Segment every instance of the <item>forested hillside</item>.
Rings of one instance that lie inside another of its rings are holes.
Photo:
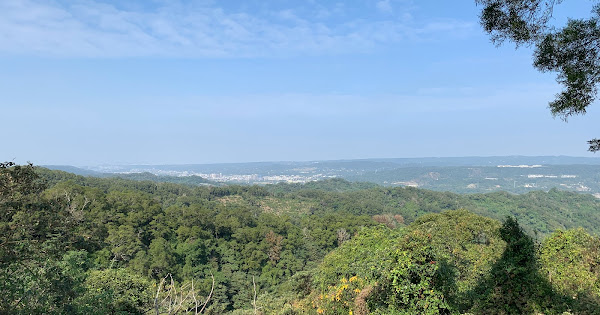
[[[67,166],[47,165],[51,169],[60,170],[85,176],[108,177],[199,185],[205,184],[218,185],[232,184],[257,185],[285,183],[312,183],[333,178],[340,178],[355,182],[367,182],[383,186],[398,187],[408,186],[437,191],[448,191],[458,193],[483,193],[503,191],[520,194],[539,190],[548,191],[552,188],[600,195],[600,158],[580,158],[559,156],[529,157],[508,156],[506,157],[481,157],[390,159],[347,160],[333,161],[281,162],[208,164],[192,165],[137,165],[101,166],[82,168]]]
[[[600,239],[600,202],[592,196],[554,190],[517,195],[502,193],[461,195],[410,188],[386,188],[371,184],[329,180],[302,185],[234,186],[215,187],[110,178],[84,177],[62,172],[4,163],[0,165],[0,314],[91,314],[199,312],[213,314],[364,314],[368,311],[381,314],[535,313],[563,313],[598,314],[600,294]]]

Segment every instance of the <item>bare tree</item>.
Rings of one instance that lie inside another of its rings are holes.
[[[343,228],[341,228],[337,230],[337,238],[338,246],[342,245],[344,242],[350,239],[350,234]]]
[[[211,272],[212,284],[210,292],[203,303],[194,285],[194,280],[188,283],[182,285],[178,288],[171,274],[169,274],[163,278],[158,286],[156,296],[155,296],[153,309],[156,315],[165,314],[179,314],[186,313],[200,314],[204,312],[213,294],[215,285],[215,279]]]
[[[257,301],[256,303],[257,296],[257,292],[256,287],[255,278],[253,275],[252,279],[253,283],[253,287],[254,295],[253,299],[254,315],[257,315],[260,308],[258,307],[257,306]]]

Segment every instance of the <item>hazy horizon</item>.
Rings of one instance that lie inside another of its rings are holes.
[[[381,162],[397,160],[420,160],[437,159],[441,160],[462,159],[491,159],[514,158],[528,159],[543,158],[581,159],[590,160],[600,160],[600,156],[579,156],[557,155],[540,156],[508,155],[503,156],[447,156],[401,157],[374,157],[368,158],[346,159],[316,160],[271,160],[251,161],[229,162],[203,163],[196,163],[160,164],[138,164],[134,163],[128,164],[112,164],[108,163],[94,164],[78,164],[38,164],[34,163],[34,165],[45,166],[71,166],[80,168],[91,167],[114,166],[179,166],[194,165],[247,164],[261,164],[294,163],[308,163],[331,162],[344,162],[367,161],[383,161]]]

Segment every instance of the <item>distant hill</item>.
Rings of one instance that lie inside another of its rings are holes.
[[[553,188],[564,190],[596,194],[600,192],[600,165],[558,165],[546,164],[542,166],[528,167],[520,167],[513,165],[505,167],[491,166],[447,166],[441,167],[437,166],[403,167],[390,170],[378,171],[373,171],[346,177],[346,179],[353,181],[367,181],[386,186],[411,186],[440,191],[450,191],[460,193],[476,193],[481,192],[504,191],[515,193],[524,193],[537,190],[547,191]]]
[[[202,177],[193,175],[194,176],[158,176],[148,172],[141,173],[117,174],[102,174],[106,177],[112,177],[125,179],[139,181],[143,181],[164,182],[181,184],[190,185],[212,185],[217,184]]]
[[[89,176],[102,177],[105,175],[104,173],[88,169],[85,169],[67,165],[42,165],[40,166],[51,170],[57,170],[75,174],[78,175],[85,176]]]
[[[347,192],[381,187],[378,184],[366,182],[352,182],[339,178],[332,178],[323,180],[308,182],[303,184],[299,183],[294,183],[290,184],[284,183],[280,183],[266,186],[267,190],[274,193],[285,193],[296,192],[302,190],[314,190],[332,192]]]
[[[342,178],[352,182],[371,182],[378,185],[389,186],[408,186],[424,188],[439,191],[449,191],[459,193],[478,193],[500,191],[515,193],[523,193],[539,190],[547,191],[554,188],[563,190],[594,194],[600,197],[600,158],[592,157],[548,156],[498,156],[496,157],[453,157],[397,158],[341,160],[295,162],[267,162],[171,165],[125,165],[99,166],[82,168],[62,165],[49,165],[44,167],[55,170],[60,170],[83,176],[108,177],[118,177],[126,179],[176,183],[192,185],[250,184],[307,183],[335,178]],[[364,184],[349,186],[340,183],[335,189],[343,190],[365,188]],[[285,187],[273,187],[274,191]],[[294,189],[292,185],[284,188]]]
[[[310,161],[303,161],[297,162],[291,161],[235,163],[207,164],[154,165],[110,165],[88,167],[89,170],[104,173],[139,173],[148,172],[158,175],[167,175],[199,173],[246,174],[272,175],[276,174],[321,173],[325,174],[338,173],[354,173],[398,168],[403,167],[414,167],[433,166],[437,167],[452,166],[486,166],[509,165],[600,165],[600,158],[592,157],[546,156],[498,156],[496,157],[451,157],[395,158],[342,160]]]
[[[147,181],[173,183],[196,186],[199,185],[219,185],[216,183],[199,176],[159,176],[148,172],[138,173],[104,173],[80,168],[72,166],[58,165],[45,165],[40,167],[49,169],[87,177],[110,178],[119,178],[137,181]]]
[[[513,193],[524,193],[537,190],[547,191],[554,188],[600,195],[600,158],[594,157],[548,156],[496,156],[494,157],[455,157],[395,158],[286,162],[266,162],[170,165],[109,165],[90,167],[86,169],[63,166],[53,168],[88,176],[118,176],[124,178],[197,185],[202,184],[248,184],[307,183],[335,178],[341,178],[354,182],[370,182],[385,186],[411,186],[440,191],[448,191],[460,193],[477,193],[499,191],[505,191]],[[345,187],[341,185],[335,189],[353,189],[357,187]],[[294,189],[286,186],[285,189]]]

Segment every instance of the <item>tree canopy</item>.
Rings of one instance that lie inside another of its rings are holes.
[[[566,25],[561,27],[553,26],[551,22],[554,9],[563,0],[475,0],[477,4],[483,5],[480,17],[481,23],[485,31],[491,36],[492,42],[498,45],[507,40],[513,42],[518,46],[522,45],[535,46],[533,66],[541,72],[557,72],[557,82],[563,86],[563,91],[557,94],[555,99],[548,104],[553,115],[566,121],[572,115],[585,114],[588,106],[596,100],[598,90],[597,86],[600,81],[600,4],[595,5],[588,19],[569,19]],[[596,138],[588,141],[590,151],[595,152],[600,150],[600,139]]]
[[[517,195],[505,193],[461,195],[411,188],[386,188],[336,180],[300,185],[197,187],[179,184],[89,177],[0,162],[0,314],[179,314],[185,312],[209,314],[386,314],[508,314],[535,313],[554,314],[570,310],[575,314],[599,314],[600,306],[600,239],[596,236],[600,230],[600,201],[592,196],[555,190]]]

